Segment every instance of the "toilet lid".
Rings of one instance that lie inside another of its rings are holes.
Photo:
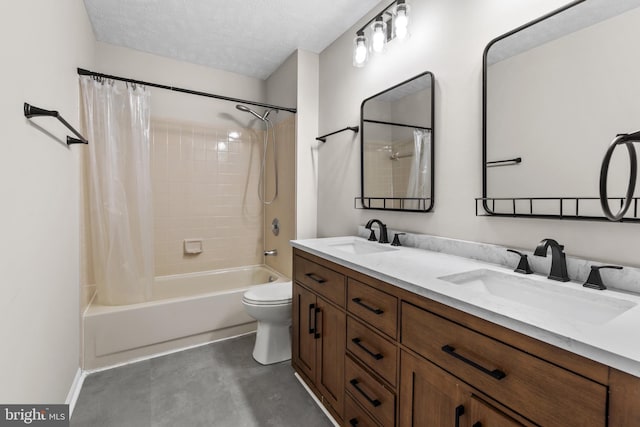
[[[291,282],[281,282],[255,286],[246,291],[242,299],[249,303],[259,305],[267,305],[283,304],[291,302],[292,296],[292,286]]]

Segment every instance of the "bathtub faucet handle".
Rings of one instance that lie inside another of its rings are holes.
[[[268,250],[264,251],[264,256],[277,256],[278,252],[277,253],[277,249],[271,249],[273,250]]]

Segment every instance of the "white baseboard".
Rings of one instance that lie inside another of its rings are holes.
[[[84,380],[86,377],[86,373],[79,368],[71,385],[70,389],[66,398],[65,403],[69,405],[69,418],[71,417],[75,408]]]
[[[313,399],[326,416],[333,424],[336,427],[341,427],[337,422],[324,406],[318,399],[316,395],[312,391],[296,371],[294,375]]]

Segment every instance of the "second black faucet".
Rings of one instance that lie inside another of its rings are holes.
[[[539,243],[534,252],[534,255],[545,257],[547,256],[547,250],[550,246],[552,255],[552,259],[550,272],[548,276],[549,279],[564,282],[570,281],[567,271],[565,252],[563,252],[564,246],[552,239],[546,238]]]

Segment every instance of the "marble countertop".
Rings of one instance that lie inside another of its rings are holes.
[[[291,241],[292,246],[351,269],[497,324],[636,376],[640,376],[640,296],[609,289],[602,291],[583,288],[581,283],[552,281],[538,274],[524,276],[502,266],[443,253],[407,247],[390,247],[358,237],[340,237],[298,240]],[[461,286],[442,279],[447,276],[475,270],[489,270],[513,276],[514,281],[525,279],[540,281],[543,286],[552,286],[578,295],[583,300],[596,305],[604,299],[616,302],[631,308],[608,320],[589,319],[589,315],[571,316],[576,307],[569,307],[565,310],[549,308],[545,309],[537,308],[466,286]],[[356,244],[371,253],[351,253],[352,244]]]

